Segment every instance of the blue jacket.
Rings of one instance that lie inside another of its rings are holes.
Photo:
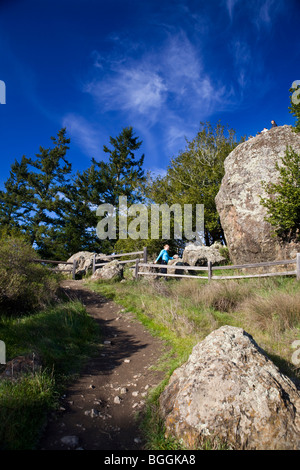
[[[156,260],[156,263],[161,257],[162,259],[162,260],[167,262],[167,264],[170,259],[173,259],[173,257],[170,257],[167,251],[168,250],[162,249]]]

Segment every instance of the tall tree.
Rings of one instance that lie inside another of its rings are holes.
[[[165,177],[160,177],[152,180],[148,186],[148,194],[153,201],[157,203],[167,202],[169,205],[177,203],[184,204],[192,204],[195,209],[197,204],[204,204],[204,239],[206,245],[210,245],[215,241],[222,240],[225,244],[225,240],[215,203],[215,197],[218,192],[224,173],[224,161],[228,154],[237,146],[235,131],[218,123],[214,126],[208,123],[200,123],[201,127],[195,138],[187,143],[186,149],[176,157],[172,158]]]
[[[122,129],[121,133],[116,137],[109,137],[110,147],[103,145],[103,152],[109,156],[108,161],[96,161],[93,157],[91,166],[87,170],[77,174],[76,183],[78,194],[88,205],[90,209],[89,218],[91,226],[95,228],[99,219],[96,215],[96,208],[103,203],[113,204],[117,212],[120,196],[126,196],[128,204],[142,201],[143,195],[143,186],[146,180],[143,168],[144,154],[138,157],[136,154],[142,144],[135,135],[132,127],[127,127]],[[111,240],[110,245],[106,244],[106,248],[113,249],[116,240]]]
[[[5,190],[1,194],[1,220],[5,225],[13,227],[18,226],[29,238],[31,243],[41,255],[48,258],[55,257],[56,252],[55,237],[64,224],[64,212],[67,206],[67,196],[71,185],[69,177],[71,172],[71,165],[67,160],[66,155],[70,141],[66,136],[66,129],[61,129],[55,137],[51,137],[53,148],[46,148],[40,147],[40,152],[34,159],[23,156],[19,164],[16,160],[11,169],[10,176],[5,185]]]

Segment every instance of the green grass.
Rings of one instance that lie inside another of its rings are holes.
[[[150,396],[144,419],[143,429],[147,442],[147,448],[153,450],[164,450],[181,449],[181,445],[175,440],[165,439],[163,423],[159,414],[159,397],[174,369],[187,360],[194,345],[205,338],[210,333],[223,325],[230,325],[244,328],[265,351],[277,366],[288,375],[300,381],[300,369],[290,362],[293,351],[291,346],[294,340],[300,339],[300,283],[293,278],[284,277],[228,280],[214,280],[209,283],[205,280],[187,279],[169,281],[142,279],[138,281],[127,281],[123,283],[86,281],[90,288],[115,301],[129,311],[134,312],[139,320],[155,335],[167,342],[169,352],[162,358],[166,378]],[[203,448],[216,448],[215,444],[207,442]],[[217,448],[224,449],[224,444],[220,443]]]
[[[61,302],[56,307],[48,308],[41,312],[19,318],[0,318],[0,339],[6,343],[7,361],[19,355],[30,355],[34,354],[42,361],[42,370],[34,374],[25,375],[15,381],[5,380],[0,380],[0,449],[17,450],[31,449],[36,446],[42,427],[46,421],[47,413],[58,405],[58,398],[66,385],[78,373],[85,362],[94,352],[98,346],[100,339],[100,333],[97,325],[79,302]]]

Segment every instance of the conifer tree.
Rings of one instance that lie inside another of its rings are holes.
[[[40,152],[34,159],[23,156],[19,164],[16,160],[11,169],[10,176],[5,185],[5,191],[1,192],[1,222],[8,227],[18,226],[28,237],[31,243],[43,257],[51,258],[55,257],[57,249],[55,242],[57,234],[64,224],[64,212],[67,206],[68,202],[66,197],[71,187],[70,179],[71,165],[66,159],[66,155],[70,141],[66,136],[66,129],[61,129],[55,137],[51,137],[53,148],[46,148],[40,147]]]

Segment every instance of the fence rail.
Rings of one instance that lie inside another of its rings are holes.
[[[213,280],[232,279],[255,278],[279,276],[296,276],[297,281],[300,281],[300,253],[297,253],[296,259],[288,260],[280,260],[268,262],[250,263],[239,265],[215,266],[209,261],[207,266],[194,266],[164,265],[153,263],[147,263],[147,247],[144,247],[143,251],[105,255],[107,258],[111,259],[129,256],[143,255],[143,257],[129,260],[119,261],[119,264],[135,263],[135,277],[136,281],[140,276],[155,276],[181,278],[205,279],[209,281]],[[267,272],[259,274],[232,275],[227,276],[221,275],[214,275],[213,272],[219,270],[238,270],[265,267],[277,266],[278,265],[297,265],[295,270],[279,272]],[[156,272],[143,270],[143,268],[172,269],[179,271],[201,271],[207,273],[207,276],[202,276],[190,274],[173,274],[166,272]],[[33,259],[34,262],[57,264],[72,265],[72,278],[75,279],[77,263],[76,259],[72,262],[37,259]],[[104,266],[108,262],[96,263],[97,254],[94,254],[93,261],[93,274],[98,267]],[[70,271],[70,269],[60,269],[60,271]]]
[[[72,279],[75,279],[76,268],[77,266],[77,262],[75,259],[73,262],[61,261],[50,260],[40,259],[34,259],[31,261],[35,262],[51,264],[55,264],[57,265],[61,264],[68,265],[72,265]],[[70,272],[70,269],[61,269],[60,267],[59,271],[66,271]]]
[[[241,265],[219,266],[212,266],[212,262],[208,262],[208,267],[189,266],[167,265],[140,263],[140,261],[136,259],[135,273],[135,277],[137,280],[139,276],[150,276],[173,277],[184,278],[205,279],[209,281],[213,280],[228,279],[256,278],[278,276],[288,276],[295,275],[297,280],[300,281],[300,253],[298,253],[295,259],[289,260],[281,260],[269,262],[252,263]],[[275,266],[280,265],[289,265],[291,264],[295,264],[297,269],[293,270],[280,272],[273,272],[257,274],[233,275],[229,276],[219,275],[213,275],[213,271],[220,270],[246,269]],[[177,271],[202,271],[207,272],[207,276],[201,276],[189,274],[172,274],[165,272],[152,272],[140,270],[140,268],[146,268],[173,269]]]
[[[147,263],[147,247],[143,247],[143,251],[139,251],[126,253],[122,253],[110,255],[105,255],[106,258],[115,258],[127,256],[143,255],[143,258],[139,259],[139,261],[144,261],[142,262]],[[100,263],[96,263],[97,254],[94,254],[93,261],[93,274],[98,266],[99,267],[103,266],[108,263],[104,262]],[[120,265],[121,264],[131,263],[136,261],[135,259],[131,259],[131,260],[118,261]]]

